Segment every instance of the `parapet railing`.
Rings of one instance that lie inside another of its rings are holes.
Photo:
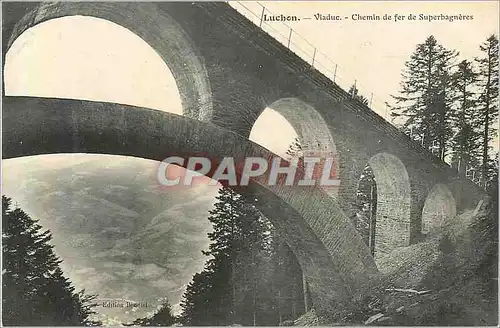
[[[308,41],[287,24],[283,22],[273,22],[272,25],[264,20],[264,15],[275,16],[275,14],[268,9],[262,4],[258,2],[229,1],[229,4],[253,23],[289,49],[342,88],[347,90],[354,85],[358,91],[358,95],[362,95],[367,99],[369,107],[373,109],[388,122],[394,125],[391,119],[387,103],[376,97],[373,92],[367,93],[367,89],[364,89],[355,78],[344,75],[338,64],[321,51],[314,45]]]

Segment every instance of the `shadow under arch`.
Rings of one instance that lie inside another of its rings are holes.
[[[8,40],[6,47],[4,45],[4,56],[17,38],[28,29],[38,24],[52,19],[70,16],[89,16],[106,20],[125,28],[138,36],[154,49],[170,69],[177,85],[182,103],[184,115],[204,121],[208,121],[212,116],[212,102],[211,89],[206,68],[202,59],[193,42],[188,35],[175,20],[153,3],[107,2],[42,2],[26,13],[15,25],[10,36],[6,36]],[[23,6],[18,6],[15,10],[23,10]],[[6,6],[16,6],[15,2]]]
[[[208,154],[219,161],[225,156],[233,156],[237,162],[249,157],[260,157],[270,161],[275,155],[241,136],[212,124],[169,113],[131,106],[89,101],[27,97],[3,97],[3,154],[5,159],[23,156],[54,153],[95,153],[131,156],[161,161],[171,155]],[[368,250],[350,222],[343,213],[338,204],[317,187],[311,186],[300,188],[279,185],[269,186],[257,176],[248,186],[234,189],[249,199],[257,199],[257,208],[270,219],[278,231],[287,237],[287,242],[297,257],[306,277],[315,306],[341,304],[362,293],[373,278],[378,276],[378,271]]]
[[[438,183],[430,191],[425,201],[422,212],[422,234],[433,234],[449,219],[453,218],[457,215],[456,203],[452,193],[446,185]]]
[[[378,259],[396,248],[401,247],[408,246],[410,242],[410,224],[411,202],[411,193],[409,176],[405,167],[399,158],[391,154],[383,152],[375,155],[369,159],[368,163],[372,169],[375,178],[377,189],[376,221],[375,228],[375,258]]]
[[[288,121],[295,131],[300,142],[304,153],[308,153],[312,156],[316,156],[324,158],[332,156],[334,160],[333,172],[338,175],[338,162],[336,156],[337,152],[335,143],[326,122],[319,112],[312,106],[297,98],[289,97],[291,98],[281,98],[268,105],[268,108],[274,110],[281,115]],[[327,194],[332,197],[336,197],[338,193],[338,187],[325,187],[324,189]],[[253,126],[262,113],[261,111],[255,119]]]

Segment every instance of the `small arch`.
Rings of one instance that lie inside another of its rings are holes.
[[[301,142],[303,151],[308,151],[330,153],[336,154],[336,149],[335,144],[329,130],[326,122],[314,107],[296,98],[282,98],[272,103],[269,107],[279,113],[288,120],[296,132]]]
[[[446,185],[442,184],[436,184],[429,193],[425,201],[422,213],[422,233],[427,235],[435,233],[446,221],[455,217],[457,212],[456,207],[456,203],[452,193]]]
[[[262,146],[285,159],[287,155],[287,152],[290,148],[290,146],[295,139],[299,139],[297,134],[294,128],[285,117],[273,109],[267,107],[259,116],[253,125],[249,137],[250,140]],[[272,131],[277,133],[269,133]]]
[[[376,225],[375,226],[375,258],[378,259],[396,248],[401,247],[408,246],[410,242],[410,224],[411,202],[411,193],[409,176],[405,166],[399,158],[389,153],[378,153],[369,159],[369,164],[373,171],[377,187]]]
[[[314,107],[297,98],[282,98],[275,101],[262,111],[256,120],[252,128],[249,139],[260,144],[279,155],[283,156],[283,142],[288,141],[288,145],[292,144],[295,137],[300,141],[302,155],[316,156],[324,158],[333,156],[334,162],[333,172],[338,173],[338,162],[336,158],[336,146],[327,124],[324,119]],[[280,130],[276,129],[273,133],[283,133],[286,135],[280,135],[281,143],[274,148],[269,144],[263,144],[259,141],[260,137],[255,134],[263,118],[272,117],[281,117]],[[323,188],[328,195],[332,197],[336,197],[338,193],[338,189],[336,186]],[[282,123],[285,119],[287,123]]]

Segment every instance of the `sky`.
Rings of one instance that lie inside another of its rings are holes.
[[[417,44],[422,43],[429,35],[433,35],[444,47],[458,50],[460,54],[459,59],[471,59],[480,54],[479,45],[490,35],[494,33],[498,35],[499,17],[499,1],[493,1],[386,1],[368,1],[280,2],[262,1],[264,2],[232,2],[233,7],[259,25],[263,5],[267,15],[273,14],[294,15],[305,19],[295,22],[269,22],[263,24],[264,29],[286,44],[290,27],[294,30],[291,37],[292,49],[296,49],[298,55],[311,63],[315,47],[317,47],[316,60],[320,65],[320,70],[327,68],[332,76],[337,63],[336,82],[346,89],[356,81],[359,92],[370,99],[373,92],[373,109],[383,117],[388,117],[384,103],[392,99],[389,95],[397,93],[405,61],[409,59]],[[402,21],[352,21],[352,14],[369,15],[392,15],[397,14],[406,16],[411,13],[416,14],[472,15],[474,19],[466,21],[410,21],[406,18]],[[318,13],[350,17],[341,21],[316,21],[313,16]]]

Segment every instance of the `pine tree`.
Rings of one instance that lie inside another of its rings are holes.
[[[210,211],[209,221],[213,224],[213,231],[208,234],[211,243],[208,250],[203,253],[211,257],[200,274],[195,275],[184,296],[183,307],[183,322],[193,325],[224,325],[237,323],[251,325],[258,319],[257,288],[258,277],[261,258],[259,254],[266,246],[269,228],[258,210],[240,195],[228,188],[224,187],[220,189],[214,209]]]
[[[480,90],[479,105],[481,109],[482,136],[481,140],[482,144],[482,166],[481,173],[482,184],[485,185],[490,178],[489,173],[490,152],[489,154],[490,142],[496,133],[496,129],[492,128],[498,117],[498,101],[499,65],[499,49],[498,36],[492,34],[484,43],[480,45],[480,49],[483,53],[482,57],[475,59],[479,67],[479,86]]]
[[[453,133],[452,127],[454,114],[452,105],[454,101],[455,97],[452,79],[452,75],[450,72],[450,67],[448,63],[448,58],[444,61],[439,63],[438,68],[438,73],[439,79],[437,91],[434,99],[431,113],[431,117],[435,123],[430,125],[433,133],[433,146],[431,149],[440,159],[444,161],[447,155],[447,148],[449,145],[449,141]]]
[[[405,120],[402,125],[403,131],[422,144],[426,149],[437,150],[437,154],[441,159],[445,159],[447,143],[451,135],[451,104],[453,100],[451,74],[450,70],[458,53],[452,50],[448,50],[441,46],[433,36],[429,36],[424,43],[417,45],[416,49],[409,60],[405,63],[405,70],[402,75],[403,79],[399,96],[392,96],[397,103],[391,109],[393,117],[401,117]]]
[[[369,102],[367,98],[359,93],[359,91],[355,84],[352,84],[348,92],[351,97],[352,98],[359,101],[363,104],[367,106],[369,105]]]
[[[212,282],[212,274],[214,274],[205,268],[201,273],[197,273],[193,276],[193,280],[188,285],[181,304],[182,312],[180,319],[182,324],[189,326],[216,325],[215,321],[214,310],[216,307],[211,294],[214,289]]]
[[[135,320],[130,324],[123,324],[126,326],[171,326],[176,323],[176,319],[172,312],[172,308],[168,300],[163,302],[161,306],[151,317],[139,318]]]
[[[91,318],[98,313],[93,309],[99,305],[94,300],[99,296],[95,294],[87,294],[84,289],[83,289],[76,293],[76,297],[73,298],[73,302],[74,306],[77,310],[76,312],[78,315],[78,321],[87,326],[102,326],[102,322],[99,321]]]
[[[234,324],[249,325],[274,326],[285,320],[294,319],[305,312],[303,292],[303,280],[302,271],[294,255],[283,239],[278,237],[276,232],[270,221],[259,212],[252,201],[243,197],[229,188],[222,187],[213,208],[210,212],[209,219],[213,226],[213,231],[207,235],[211,241],[208,251],[202,252],[210,258],[206,263],[203,271],[194,275],[193,279],[188,286],[181,303],[182,311],[180,322],[185,325],[197,326],[202,325],[230,325]],[[297,139],[287,154],[292,157],[300,156],[301,146]]]
[[[464,59],[458,66],[458,70],[453,74],[453,81],[454,85],[457,90],[456,105],[456,109],[454,117],[454,128],[456,132],[452,140],[452,165],[457,168],[460,173],[465,174],[467,170],[477,168],[479,157],[480,140],[479,125],[475,93],[473,92],[475,83],[477,80],[477,73],[473,70],[472,63]]]
[[[303,158],[303,148],[298,137],[297,136],[289,147],[286,152],[287,158],[285,158],[289,161],[294,158]]]
[[[286,152],[286,154],[285,159],[290,162],[294,161],[292,160],[297,160],[297,172],[302,172],[304,171],[305,167],[304,158],[305,154],[303,153],[307,150],[307,146],[306,144],[304,148],[302,145],[299,138],[295,137],[293,141],[290,145]],[[301,175],[299,174],[298,173],[296,177]]]
[[[242,324],[253,324],[256,308],[255,299],[256,287],[256,282],[259,263],[258,253],[262,251],[265,247],[268,229],[260,213],[254,205],[245,200],[242,196],[227,188],[222,188],[218,197],[219,203],[215,205],[215,210],[211,212],[209,220],[213,225],[214,229],[213,233],[209,234],[209,238],[213,241],[206,255],[228,259],[231,264],[229,281],[232,288],[232,309],[231,314],[233,323],[240,320]]]
[[[3,325],[97,325],[101,323],[89,319],[95,312],[91,309],[96,305],[91,303],[95,296],[89,296],[81,292],[76,294],[69,280],[64,277],[59,265],[61,261],[55,254],[50,243],[52,237],[49,231],[42,231],[42,227],[33,219],[19,208],[11,209],[11,199],[2,195],[2,243],[3,265],[2,279],[3,295],[2,303]]]

